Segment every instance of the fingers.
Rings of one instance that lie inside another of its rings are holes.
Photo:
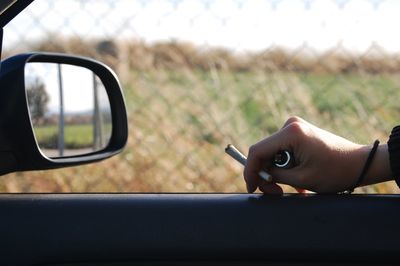
[[[261,181],[259,187],[260,191],[261,191],[266,194],[278,195],[282,195],[283,194],[283,190],[280,186],[275,183],[267,182],[263,180],[262,183]]]
[[[250,147],[248,154],[247,162],[244,171],[244,178],[246,182],[248,192],[250,193],[254,192],[261,181],[261,179],[258,174],[259,171],[264,168],[266,162],[265,158],[273,158],[274,154],[274,151],[278,151],[278,148],[276,147],[272,137],[268,138],[270,139],[266,139]],[[263,147],[268,147],[266,149]]]
[[[246,181],[247,191],[252,194],[258,187],[261,191],[267,194],[282,194],[281,189],[276,183],[285,184],[297,187],[302,187],[301,178],[298,177],[301,175],[298,170],[290,169],[285,169],[273,167],[269,169],[269,174],[271,174],[273,178],[273,182],[268,182],[262,179],[258,175],[253,179],[248,179],[250,182]],[[299,194],[301,192],[298,190]]]
[[[298,170],[300,169],[295,168],[287,169],[277,168],[275,167],[270,169],[270,173],[274,178],[274,182],[278,183],[285,184],[296,187],[301,187],[301,171]]]
[[[298,141],[299,137],[303,135],[303,127],[301,123],[293,120],[286,127],[269,137],[250,147],[247,162],[244,171],[244,178],[246,182],[248,191],[251,193],[255,191],[260,182],[260,178],[257,173],[262,169],[266,168],[268,172],[272,165],[272,160],[277,152],[281,150],[292,150]],[[291,183],[286,180],[282,183]]]
[[[305,189],[299,188],[295,188],[297,192],[301,194],[304,194],[308,191]]]
[[[282,195],[283,193],[283,189],[279,185],[275,183],[267,182],[263,180],[259,185],[259,190],[265,194],[276,195]],[[295,188],[298,193],[302,194],[306,193],[306,190],[304,189],[299,188]]]
[[[284,128],[289,125],[296,122],[301,123],[308,123],[305,120],[299,117],[295,116],[291,117],[288,119],[287,120],[284,124],[282,128]]]
[[[247,182],[246,180],[246,186],[248,193],[252,193],[257,189],[257,185],[254,185],[250,183],[252,182]]]
[[[295,116],[291,117],[286,121],[281,129],[281,130],[284,129],[290,125],[295,124],[300,124],[304,126],[305,127],[307,127],[315,129],[319,129],[319,128],[307,121],[299,117]]]

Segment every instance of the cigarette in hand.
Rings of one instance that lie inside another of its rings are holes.
[[[233,158],[244,166],[246,165],[247,160],[246,156],[245,156],[231,144],[227,144],[229,145],[225,148],[225,152],[231,156]],[[266,172],[261,170],[258,174],[262,179],[268,182],[272,182],[272,176]]]

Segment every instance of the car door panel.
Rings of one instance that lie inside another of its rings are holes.
[[[375,263],[392,262],[400,256],[400,248],[398,244],[400,217],[398,210],[400,197],[391,195],[380,196],[368,195],[305,195],[263,196],[259,194],[19,194],[0,194],[1,229],[0,260],[20,265],[88,262],[115,262],[168,263],[193,263],[201,261],[206,264],[219,263],[268,263],[287,263],[292,264],[310,262],[320,263],[367,262]]]

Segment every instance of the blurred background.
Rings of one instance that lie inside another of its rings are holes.
[[[70,0],[40,0],[33,3],[4,29],[3,59],[18,53],[30,51],[45,51],[62,52],[93,57],[107,64],[117,72],[123,87],[129,118],[129,138],[127,146],[121,154],[100,163],[58,170],[15,173],[2,176],[0,180],[0,191],[5,192],[245,192],[241,166],[224,153],[225,145],[232,143],[245,153],[250,145],[278,130],[290,116],[300,116],[317,125],[356,142],[370,144],[376,139],[386,142],[391,129],[400,122],[400,38],[398,34],[400,1],[379,0],[329,1],[296,0]],[[357,189],[358,193],[400,193],[393,181]],[[285,187],[285,192],[294,192],[290,187]]]

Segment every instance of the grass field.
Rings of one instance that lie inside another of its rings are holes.
[[[400,99],[400,78],[395,72],[367,73],[361,70],[341,73],[314,72],[256,69],[235,69],[212,67],[203,67],[161,66],[146,68],[131,67],[120,76],[126,99],[129,123],[129,137],[126,149],[119,155],[100,163],[66,169],[9,174],[1,178],[0,191],[17,192],[83,192],[246,192],[242,176],[242,167],[224,154],[224,147],[231,142],[245,152],[250,145],[279,129],[287,118],[296,114],[317,125],[356,142],[370,144],[377,138],[385,142],[392,127],[399,123],[400,107],[397,99]],[[393,182],[358,189],[357,192],[382,193],[399,192]],[[286,186],[285,191],[294,191]]]
[[[80,124],[78,125],[65,125],[64,132],[64,142],[66,148],[84,148],[93,146],[93,124]],[[37,140],[40,147],[46,147],[55,148],[57,144],[58,129],[58,125],[48,125],[46,126],[35,126],[34,129],[35,136]]]
[[[400,114],[396,99],[399,95],[398,88],[400,82],[396,76],[384,75],[367,76],[354,74],[348,75],[322,75],[312,74],[247,72],[233,73],[225,71],[173,71],[165,69],[151,72],[132,71],[130,79],[124,86],[130,126],[130,134],[127,148],[121,155],[98,164],[68,169],[25,173],[11,174],[3,178],[1,187],[3,191],[136,191],[234,192],[244,191],[244,186],[241,176],[242,168],[226,156],[223,151],[227,143],[234,143],[244,151],[253,143],[277,130],[290,115],[299,115],[318,125],[350,139],[362,143],[369,143],[377,137],[384,141]],[[392,184],[384,184],[366,188],[368,192],[396,191]],[[74,127],[74,138],[80,135],[91,138],[92,134],[88,134],[89,127],[81,127],[77,132]],[[36,134],[41,138],[52,130],[39,129]]]

